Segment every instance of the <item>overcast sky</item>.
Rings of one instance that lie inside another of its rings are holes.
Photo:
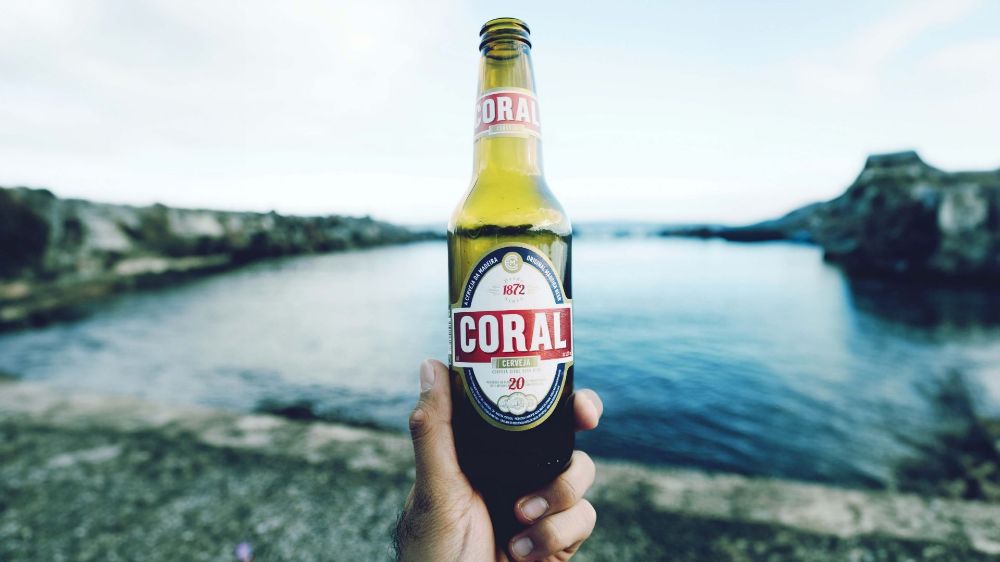
[[[803,203],[835,196],[855,177],[868,153],[915,148],[932,164],[947,169],[984,169],[1000,167],[1000,2],[984,0],[813,2],[581,2],[337,1],[16,0],[5,2],[0,23],[0,185],[46,186],[61,195],[117,202],[322,214],[351,212],[412,223],[445,221],[469,182],[479,26],[488,18],[511,15],[526,20],[532,28],[547,178],[574,220],[749,221],[776,215]]]

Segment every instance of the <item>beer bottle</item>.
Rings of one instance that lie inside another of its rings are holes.
[[[489,20],[481,30],[478,96],[475,109],[474,158],[472,183],[451,217],[448,229],[451,352],[450,361],[453,403],[453,423],[460,466],[490,504],[497,536],[513,525],[513,500],[556,477],[566,466],[574,448],[574,427],[571,397],[573,386],[573,354],[570,221],[543,179],[539,112],[530,54],[529,27],[513,17]]]

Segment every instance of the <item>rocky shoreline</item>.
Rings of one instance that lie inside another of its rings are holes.
[[[964,283],[994,283],[1000,279],[1000,170],[976,172],[946,172],[928,165],[914,151],[871,155],[858,177],[841,196],[827,202],[810,204],[779,218],[744,226],[707,225],[674,227],[661,230],[659,235],[704,238],[716,238],[740,242],[787,241],[815,244],[821,247],[826,260],[842,265],[849,274],[883,276]]]
[[[0,246],[4,258],[0,264],[0,329],[38,325],[73,314],[79,305],[122,291],[171,283],[182,279],[212,273],[271,257],[338,251],[439,238],[438,233],[412,230],[366,217],[325,216],[305,217],[265,213],[233,212],[171,208],[161,205],[138,207],[59,198],[47,190],[23,188],[0,189]]]
[[[296,422],[265,415],[246,415],[144,402],[133,398],[64,393],[37,383],[0,382],[0,560],[150,561],[233,559],[233,548],[242,541],[252,544],[260,561],[391,560],[390,533],[412,478],[412,455],[406,436],[322,422]],[[597,531],[578,556],[581,561],[769,561],[917,560],[978,562],[997,559],[1000,553],[1000,505],[920,497],[915,495],[840,489],[820,485],[650,467],[598,460],[598,480],[589,496],[600,513]]]

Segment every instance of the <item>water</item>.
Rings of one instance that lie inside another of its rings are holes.
[[[931,398],[935,382],[957,370],[980,389],[980,407],[1000,411],[1000,294],[849,282],[812,247],[783,244],[739,245],[716,241],[648,239],[603,240],[583,237],[574,245],[577,382],[600,392],[607,408],[601,428],[579,440],[594,455],[746,473],[863,485],[890,483],[895,466],[944,423]],[[130,294],[96,305],[82,319],[41,329],[0,335],[0,370],[67,388],[130,394],[166,402],[194,403],[245,411],[309,401],[314,412],[329,418],[403,429],[417,391],[417,364],[425,356],[447,357],[446,249],[442,242],[415,245],[272,261],[163,290]]]

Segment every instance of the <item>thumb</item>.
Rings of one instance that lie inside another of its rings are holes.
[[[434,360],[426,360],[420,366],[420,398],[409,419],[409,423],[415,456],[416,472],[416,487],[434,495],[448,491],[462,475],[457,458],[451,420],[452,414],[451,393],[448,369],[441,362]]]

